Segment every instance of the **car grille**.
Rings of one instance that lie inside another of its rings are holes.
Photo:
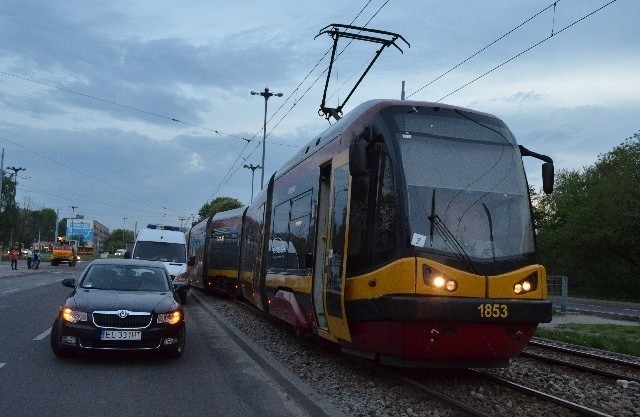
[[[97,327],[106,328],[122,328],[131,329],[148,327],[151,323],[152,317],[150,313],[132,312],[128,312],[127,316],[123,318],[119,316],[118,311],[112,312],[95,312],[92,314],[94,323]]]
[[[153,339],[134,341],[104,341],[95,339],[79,338],[79,347],[87,349],[123,350],[143,350],[158,349],[161,344],[161,339]]]

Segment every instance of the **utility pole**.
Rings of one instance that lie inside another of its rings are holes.
[[[78,208],[78,206],[70,206],[70,208],[72,208],[71,228],[70,238],[69,236],[67,239],[68,240],[69,240],[73,239],[74,231],[74,220],[73,220],[75,217],[75,208]]]
[[[264,97],[264,115],[263,132],[262,153],[261,190],[264,186],[264,176],[265,156],[266,134],[267,109],[268,99],[273,96],[281,97],[284,95],[281,93],[274,93],[270,92],[266,86],[263,92],[259,92],[251,91],[251,95],[259,95]]]
[[[126,244],[125,239],[125,234],[126,222],[127,218],[125,216],[123,219],[123,225],[122,238],[123,244]]]
[[[3,147],[2,150],[2,154],[0,160],[0,209],[2,208],[3,196],[3,191],[4,171],[4,153],[5,151]]]
[[[261,166],[260,165],[256,165],[250,164],[248,165],[246,164],[242,166],[245,168],[251,169],[252,173],[251,190],[251,204],[253,199],[254,193],[254,174],[256,169],[261,168]]]
[[[14,172],[14,184],[13,201],[15,204],[15,199],[17,191],[17,176],[18,172],[26,170],[25,168],[19,167],[7,167],[7,170],[10,170]],[[13,247],[13,227],[11,227],[11,237],[10,239],[11,247]]]

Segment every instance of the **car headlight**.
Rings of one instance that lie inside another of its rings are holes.
[[[87,321],[87,316],[88,316],[86,312],[78,311],[72,309],[67,307],[66,307],[61,310],[61,317],[66,321],[70,323],[75,323],[83,321]]]
[[[168,312],[169,313],[158,314],[157,321],[157,323],[162,323],[175,324],[179,323],[182,319],[182,311],[180,310],[174,310],[176,311]]]

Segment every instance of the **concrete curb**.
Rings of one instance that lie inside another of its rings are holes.
[[[195,299],[208,312],[233,340],[241,346],[257,363],[271,374],[284,387],[297,403],[303,406],[312,416],[325,417],[348,417],[322,396],[309,385],[286,368],[265,350],[247,337],[212,308],[202,301],[201,296],[195,291],[191,291],[192,299]]]

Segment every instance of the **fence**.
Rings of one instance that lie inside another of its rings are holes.
[[[559,300],[561,311],[566,311],[567,307],[568,291],[568,277],[564,276],[548,276],[547,281],[548,284],[549,298],[554,298]]]

